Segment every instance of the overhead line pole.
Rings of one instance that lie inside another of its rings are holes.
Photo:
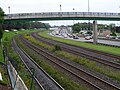
[[[90,1],[88,0],[88,14],[90,11]],[[90,20],[88,20],[88,26],[89,24],[88,30],[90,30]]]
[[[74,7],[73,9],[73,16],[75,14],[74,10],[76,9]],[[73,19],[73,26],[75,22],[74,21]]]

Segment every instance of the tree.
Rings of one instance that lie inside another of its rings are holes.
[[[1,40],[3,35],[2,25],[4,18],[4,13],[1,7],[0,8],[0,42],[1,44]]]
[[[115,24],[111,24],[110,23],[109,28],[113,34],[114,31],[115,33]]]
[[[32,21],[26,21],[22,22],[24,21],[19,22],[21,21],[17,21],[15,22],[9,22],[11,23],[7,22],[4,22],[3,24],[3,28],[4,30],[8,30],[17,29],[17,30],[24,29],[32,29],[36,28],[37,29],[42,28],[46,28],[46,29],[50,28],[50,25],[46,23],[38,22],[33,21],[35,22]]]
[[[75,23],[72,27],[73,33],[78,33],[80,30],[80,24],[78,22],[76,25]]]
[[[72,26],[72,29],[74,33],[79,33],[81,29],[84,30],[89,30],[87,31],[92,30],[93,26],[92,28],[92,23],[88,23],[90,24],[83,22],[85,23],[77,23]]]

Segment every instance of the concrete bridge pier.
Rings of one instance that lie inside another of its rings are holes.
[[[97,20],[93,21],[93,44],[97,44],[97,36],[98,38],[97,31]]]

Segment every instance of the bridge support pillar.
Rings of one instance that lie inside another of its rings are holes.
[[[97,20],[93,21],[93,44],[97,44],[97,21],[95,21]]]

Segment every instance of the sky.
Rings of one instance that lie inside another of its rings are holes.
[[[7,15],[9,12],[8,6],[9,8],[10,6],[10,12],[11,14],[16,13],[32,13],[37,12],[35,13],[44,12],[60,12],[60,4],[61,6],[62,12],[73,12],[73,8],[74,8],[74,12],[88,12],[88,0],[0,0],[0,8],[1,6],[3,10]],[[89,0],[90,12],[105,12],[120,13],[120,0]],[[46,23],[50,23],[52,25],[59,25],[63,24],[66,25],[73,24],[73,21],[45,21]],[[117,23],[115,24],[120,25],[119,23],[120,23],[120,22],[115,22],[102,21],[98,21],[98,23],[103,23],[107,24],[112,23]],[[80,22],[88,22],[86,21],[75,21],[77,20],[74,21],[75,23]]]

